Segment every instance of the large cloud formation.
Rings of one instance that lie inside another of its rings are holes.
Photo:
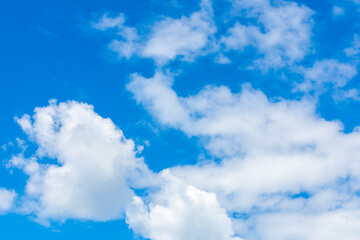
[[[164,17],[154,23],[144,32],[142,27],[126,26],[124,14],[112,17],[106,14],[91,26],[100,31],[115,29],[116,37],[108,46],[122,58],[129,59],[134,56],[153,59],[157,68],[153,77],[144,77],[137,73],[131,75],[127,88],[137,103],[146,109],[159,125],[179,130],[188,136],[197,138],[210,156],[194,165],[170,167],[157,174],[148,169],[133,141],[126,138],[110,119],[99,116],[89,104],[72,101],[61,103],[51,100],[49,106],[36,108],[33,116],[25,115],[15,120],[38,148],[31,156],[21,153],[11,158],[6,166],[22,169],[29,177],[24,195],[20,197],[17,211],[35,216],[37,221],[43,224],[70,219],[101,221],[124,219],[135,233],[152,240],[228,240],[251,239],[273,240],[284,239],[314,240],[331,239],[358,239],[360,235],[360,127],[345,134],[341,121],[328,121],[317,114],[318,95],[332,88],[348,98],[358,99],[358,89],[344,89],[347,83],[356,76],[360,42],[355,34],[353,45],[343,51],[352,61],[340,61],[332,58],[313,61],[311,67],[295,66],[311,53],[312,41],[313,11],[305,6],[287,1],[251,0],[230,0],[231,10],[227,19],[220,27],[211,0],[202,0],[198,10],[180,18]],[[259,68],[264,71],[288,68],[300,72],[302,81],[293,84],[303,97],[297,100],[267,97],[262,91],[254,89],[250,84],[244,84],[241,91],[236,93],[226,86],[206,86],[196,94],[189,96],[179,96],[172,87],[174,79],[166,68],[174,60],[192,62],[197,57],[209,54],[219,63],[229,63],[233,53],[241,53],[250,48],[255,52],[247,69]],[[0,213],[12,210],[16,193],[0,188]],[[141,190],[143,196],[137,196],[136,191]]]
[[[360,132],[357,127],[353,132],[345,134],[340,122],[324,120],[315,113],[316,101],[305,98],[299,101],[279,99],[269,100],[263,93],[245,85],[240,93],[232,93],[226,86],[216,87],[208,86],[195,96],[179,97],[171,88],[172,78],[158,71],[153,78],[149,79],[134,74],[128,86],[138,103],[142,104],[159,123],[182,130],[188,135],[199,137],[208,151],[215,157],[220,158],[221,162],[210,161],[193,166],[180,166],[170,169],[173,174],[184,179],[190,184],[200,189],[216,193],[222,206],[235,216],[233,220],[238,234],[250,239],[323,239],[329,236],[340,236],[348,227],[353,234],[357,232],[357,225],[349,225],[349,221],[360,221],[358,213],[360,202],[357,194],[360,188]],[[308,228],[306,224],[299,224],[311,219],[313,226],[322,226],[322,232],[315,228]],[[336,222],[327,222],[332,218]],[[341,219],[336,223],[337,216]],[[337,223],[342,225],[334,228]]]
[[[23,170],[29,177],[26,187],[26,193],[21,202],[20,211],[26,214],[34,214],[39,223],[46,225],[53,221],[63,222],[68,219],[73,219],[101,221],[124,218],[126,211],[126,218],[131,228],[144,236],[157,240],[174,239],[196,239],[201,238],[230,240],[234,234],[231,221],[228,217],[225,209],[221,208],[214,193],[205,192],[184,183],[169,174],[163,173],[159,176],[151,172],[144,163],[142,158],[136,157],[137,151],[133,141],[125,138],[121,130],[117,128],[111,120],[102,118],[93,111],[93,107],[87,104],[71,101],[57,104],[56,100],[51,100],[49,106],[36,108],[34,116],[25,115],[16,120],[30,139],[38,145],[37,151],[30,158],[25,158],[23,153],[12,157],[7,167],[15,167]],[[9,208],[14,194],[1,189],[0,194],[1,208]],[[147,206],[140,198],[136,196],[133,190],[148,188],[151,193],[148,197]],[[181,234],[186,228],[192,229]],[[193,214],[196,209],[195,219]],[[156,191],[160,187],[162,191]]]

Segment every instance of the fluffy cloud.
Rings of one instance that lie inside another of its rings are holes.
[[[225,209],[221,208],[214,193],[205,192],[186,184],[180,179],[173,176],[167,171],[163,171],[162,176],[163,187],[159,191],[148,196],[149,205],[145,205],[143,200],[139,197],[135,197],[132,205],[127,211],[127,222],[131,228],[145,237],[154,240],[196,240],[200,239],[215,240],[241,240],[237,237],[233,237],[234,233],[232,229],[232,224],[226,213]]]
[[[209,86],[196,95],[184,98],[178,96],[171,88],[171,77],[158,73],[151,80],[135,75],[127,87],[134,95],[135,99],[145,107],[159,123],[182,130],[189,136],[198,136],[210,154],[221,159],[220,163],[209,161],[201,162],[194,166],[180,166],[170,169],[173,174],[186,180],[187,183],[203,190],[216,193],[222,207],[239,218],[236,231],[242,237],[257,239],[249,229],[256,229],[256,234],[266,233],[259,239],[286,239],[292,236],[303,236],[303,239],[314,239],[312,234],[321,234],[315,229],[306,231],[306,226],[297,223],[311,217],[320,226],[325,225],[333,236],[341,235],[348,227],[356,234],[354,226],[345,226],[349,222],[347,216],[358,220],[358,215],[350,215],[351,211],[359,211],[358,197],[360,170],[360,133],[357,129],[347,134],[343,133],[341,123],[336,121],[326,121],[315,114],[316,103],[306,99],[295,101],[280,99],[269,100],[263,93],[245,85],[240,93],[233,93],[226,87],[215,87]],[[269,213],[278,214],[272,216],[293,216],[289,222],[289,229],[277,228],[275,222],[264,220],[268,215],[271,220]],[[335,215],[346,219],[339,219],[339,224],[345,224],[332,229],[332,223],[326,223],[325,218]],[[245,220],[241,220],[241,216],[245,216]]]
[[[225,209],[221,208],[215,194],[203,191],[187,184],[182,180],[165,171],[159,176],[152,174],[147,168],[142,159],[136,157],[136,150],[133,141],[125,138],[121,130],[116,127],[110,119],[104,119],[95,113],[92,106],[72,101],[57,104],[57,101],[50,101],[50,105],[46,107],[36,108],[33,116],[26,115],[16,120],[30,139],[38,145],[37,152],[30,157],[25,158],[23,153],[12,157],[7,166],[22,169],[29,177],[26,187],[25,194],[21,199],[19,211],[26,214],[34,214],[39,223],[47,225],[51,221],[64,221],[68,219],[102,221],[123,218],[125,210],[127,223],[138,233],[153,240],[209,239],[238,240],[234,235],[231,221]],[[0,190],[0,206],[6,210],[10,207],[16,193]],[[135,195],[132,188],[152,188],[151,194],[144,198],[146,202]]]
[[[212,19],[213,15],[211,1],[209,0],[202,0],[200,4],[200,10],[191,14],[189,17],[184,16],[178,19],[167,17],[155,23],[150,31],[138,37],[136,29],[124,26],[124,20],[122,15],[114,18],[110,18],[105,15],[96,23],[92,26],[99,30],[106,30],[110,28],[118,28],[120,37],[122,37],[122,40],[113,40],[109,48],[118,53],[120,57],[130,58],[131,56],[136,55],[147,58],[152,58],[160,65],[165,64],[169,61],[179,57],[186,61],[191,61],[194,57],[207,51],[208,47],[212,44],[210,37],[217,30]]]
[[[213,34],[216,30],[216,28],[212,20],[212,8],[210,0],[202,0],[200,7],[201,7],[200,11],[194,13],[189,17],[183,17],[179,19],[166,18],[155,25],[149,39],[146,43],[142,55],[146,57],[152,57],[161,61],[171,60],[181,55],[185,59],[191,59],[207,46],[209,43],[209,36]]]
[[[191,166],[179,166],[163,170],[160,175],[153,174],[139,157],[133,141],[126,138],[110,119],[105,119],[96,114],[90,105],[74,102],[58,103],[51,101],[48,107],[36,108],[34,116],[25,115],[17,120],[22,129],[39,148],[30,158],[20,154],[10,160],[8,166],[21,169],[29,176],[20,211],[35,215],[38,221],[45,224],[50,220],[61,221],[73,219],[104,221],[126,217],[126,221],[134,231],[144,237],[155,240],[212,239],[226,240],[253,239],[354,239],[360,236],[358,225],[360,221],[360,127],[344,134],[341,122],[325,120],[316,114],[316,102],[307,96],[300,100],[269,99],[261,92],[246,84],[238,94],[223,86],[207,86],[197,94],[185,97],[178,96],[172,88],[173,77],[158,71],[151,79],[133,73],[127,87],[138,103],[144,106],[159,124],[178,129],[191,137],[198,137],[210,155],[210,159]],[[215,36],[217,29],[210,0],[202,0],[198,11],[180,18],[165,17],[154,23],[146,32],[126,25],[124,15],[112,17],[105,15],[92,27],[100,31],[113,30],[118,36],[108,46],[123,58],[135,56],[154,59],[157,65],[162,66],[175,59],[191,61],[197,56],[216,52],[218,63],[229,63],[225,55],[232,51],[242,51],[250,46],[257,51],[255,65],[264,70],[281,68],[302,61],[311,49],[312,10],[299,4],[286,1],[252,0],[232,0],[234,13],[226,24],[231,23],[231,28],[224,26],[225,36]],[[297,88],[304,92],[320,92],[329,87],[335,88],[338,94],[355,99],[360,95],[356,89],[342,89],[357,73],[355,65],[332,60],[320,60],[308,69],[303,68],[304,80]],[[16,193],[0,189],[0,212],[10,209]],[[355,57],[359,54],[356,37],[353,46],[345,50],[348,56]],[[141,198],[133,193],[136,188],[147,189]]]
[[[267,0],[256,1],[238,0],[233,1],[234,7],[241,17],[245,16],[245,20],[246,24],[236,23],[233,27],[229,29],[227,35],[222,37],[221,42],[227,50],[237,50],[241,51],[246,47],[254,47],[259,54],[264,56],[254,63],[263,70],[270,68],[280,68],[302,60],[310,51],[311,43],[312,16],[313,11],[306,7],[292,2],[286,2],[280,1],[278,4],[274,5]],[[255,20],[256,25],[252,24]]]
[[[2,214],[10,210],[14,207],[14,201],[17,195],[14,191],[12,191],[2,188],[0,188],[0,214]]]
[[[137,74],[133,74],[131,78],[131,82],[127,85],[127,89],[133,93],[135,98],[137,102],[145,105],[147,109],[149,109],[153,115],[163,123],[172,126],[179,126],[185,122],[187,122],[188,114],[181,104],[177,95],[171,88],[172,78],[158,71],[153,78],[149,79],[143,77]]]
[[[297,89],[305,92],[314,91],[321,92],[330,87],[336,88],[340,88],[345,86],[351,79],[357,75],[357,71],[356,66],[346,63],[342,63],[337,60],[329,59],[331,60],[326,60],[316,61],[312,68],[304,69],[304,82],[299,85]]]
[[[185,61],[192,61],[195,57],[211,53],[215,53],[214,61],[222,64],[231,62],[226,55],[229,50],[243,51],[245,47],[253,47],[258,53],[257,59],[253,64],[263,70],[273,68],[278,69],[300,61],[310,52],[311,44],[312,17],[313,11],[306,7],[292,2],[280,1],[274,4],[267,0],[255,1],[238,0],[232,1],[233,7],[232,15],[220,11],[221,16],[227,20],[220,23],[220,28],[228,31],[224,36],[217,34],[217,25],[215,24],[212,4],[210,0],[201,0],[200,5],[200,10],[193,13],[189,16],[183,16],[177,19],[166,17],[159,21],[154,23],[148,31],[143,31],[139,36],[136,29],[124,25],[124,19],[122,15],[112,18],[105,15],[92,27],[99,30],[104,30],[116,28],[121,39],[112,41],[110,48],[122,57],[129,58],[134,55],[141,57],[154,59],[157,64],[161,66],[176,58]],[[241,20],[230,27],[229,25],[240,18]]]
[[[95,113],[92,106],[83,103],[67,102],[58,104],[52,100],[49,106],[35,109],[33,117],[26,115],[16,120],[27,135],[39,146],[36,152],[31,158],[24,158],[23,154],[16,155],[10,160],[8,165],[22,169],[29,177],[26,187],[26,194],[23,198],[21,211],[35,214],[38,221],[46,224],[48,220],[64,221],[68,218],[101,221],[122,218],[125,206],[131,202],[134,194],[130,187],[142,185],[137,179],[146,181],[150,184],[150,173],[141,158],[137,158],[134,142],[125,138],[121,130],[116,127],[110,119],[104,119]],[[45,158],[51,159],[44,163]]]
[[[130,27],[124,25],[125,21],[123,14],[115,17],[110,17],[106,14],[100,18],[98,22],[92,24],[92,28],[103,31],[110,29],[117,29],[117,34],[120,40],[114,40],[109,44],[109,48],[118,53],[119,57],[128,59],[139,51],[140,46],[138,34],[136,28]]]

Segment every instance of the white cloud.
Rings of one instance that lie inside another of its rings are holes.
[[[241,240],[237,237],[233,237],[234,233],[232,229],[232,224],[226,213],[225,209],[221,208],[214,193],[202,191],[192,186],[185,184],[182,180],[172,176],[170,172],[164,171],[162,175],[163,186],[161,190],[153,194],[147,199],[150,203],[146,206],[140,197],[134,197],[133,205],[127,211],[127,222],[129,226],[144,237],[154,240],[196,240],[200,239],[215,240]]]
[[[300,61],[311,51],[312,10],[304,6],[291,2],[280,1],[274,4],[267,0],[255,1],[247,1],[243,0],[231,1],[234,7],[233,14],[223,13],[220,14],[227,20],[220,24],[223,29],[227,30],[227,34],[223,36],[216,35],[217,27],[215,23],[212,2],[208,0],[201,0],[200,9],[189,16],[184,16],[177,18],[166,17],[152,24],[148,31],[143,27],[140,36],[137,29],[125,26],[123,14],[113,18],[104,15],[93,27],[99,30],[105,30],[111,28],[115,28],[119,30],[120,40],[113,40],[109,46],[111,50],[128,59],[133,56],[154,59],[157,65],[162,66],[175,59],[180,59],[184,61],[193,61],[195,57],[213,53],[215,63],[226,64],[232,60],[223,54],[230,50],[243,51],[245,47],[254,47],[259,55],[254,62],[255,66],[265,71],[271,68],[278,69]],[[229,28],[228,24],[240,17],[242,21]],[[150,26],[146,24],[141,26]]]
[[[119,57],[129,59],[140,50],[141,46],[139,37],[136,28],[130,27],[124,25],[125,21],[123,13],[116,17],[110,17],[106,14],[100,18],[98,22],[92,24],[93,29],[104,31],[110,29],[117,29],[117,34],[120,40],[114,40],[109,44],[109,48],[114,51],[118,53]]]
[[[202,0],[200,4],[200,10],[191,14],[189,17],[184,16],[178,19],[167,17],[157,22],[155,22],[148,33],[143,33],[140,37],[137,33],[137,30],[123,25],[124,19],[122,15],[114,18],[110,18],[104,15],[97,23],[93,24],[94,29],[103,30],[115,27],[119,29],[119,34],[122,40],[113,40],[109,46],[110,49],[118,53],[120,57],[130,58],[135,55],[147,58],[153,58],[157,64],[162,65],[178,57],[185,61],[192,61],[195,56],[203,54],[208,50],[209,46],[214,47],[214,45],[210,39],[212,34],[216,32],[216,27],[212,19],[213,15],[212,8],[210,0]]]
[[[35,214],[39,222],[47,224],[48,220],[63,221],[69,218],[86,220],[103,221],[121,218],[126,205],[131,202],[134,194],[130,187],[145,184],[151,184],[150,173],[141,158],[137,158],[134,142],[125,138],[121,130],[116,127],[112,121],[101,117],[94,112],[91,105],[71,101],[58,104],[53,100],[48,107],[35,108],[35,113],[32,117],[25,115],[17,121],[23,130],[39,146],[36,154],[29,158],[24,158],[22,154],[15,156],[10,160],[8,165],[22,169],[29,177],[26,187],[26,191],[20,211]],[[42,161],[45,156],[53,159],[48,164]]]
[[[347,230],[347,214],[337,214],[340,218],[337,223],[344,224],[333,229],[331,223],[325,223],[326,216],[332,217],[335,209],[342,213],[359,210],[359,200],[356,193],[360,190],[360,133],[356,128],[352,133],[345,134],[341,123],[337,121],[327,121],[318,116],[315,111],[316,102],[305,99],[298,101],[279,99],[270,100],[263,93],[245,85],[240,93],[233,93],[225,86],[218,87],[208,86],[196,95],[184,98],[178,96],[171,88],[171,78],[158,72],[152,80],[135,75],[127,87],[134,95],[135,99],[143,105],[159,123],[182,130],[186,135],[199,137],[210,154],[221,159],[220,163],[205,161],[193,166],[179,166],[170,169],[173,175],[186,179],[186,183],[202,190],[216,193],[221,206],[231,213],[244,214],[249,217],[240,224],[236,224],[236,233],[243,237],[252,239],[250,229],[256,229],[257,234],[266,233],[259,239],[287,239],[291,236],[303,236],[303,239],[313,239],[312,234],[321,234],[318,230],[307,230],[305,225],[297,224],[298,219],[319,219],[315,224],[324,225],[336,236]],[[261,222],[268,216],[269,212],[280,215],[294,216],[294,222],[289,221],[289,229],[285,229],[282,236],[281,227],[276,228],[276,222],[272,225],[266,225]],[[304,191],[309,197],[295,196]],[[351,226],[351,230],[356,234],[356,229]],[[167,101],[169,94],[171,101]],[[273,235],[270,229],[274,229]]]
[[[257,227],[252,234],[251,232],[252,237],[248,238],[249,240],[254,239],[279,240],[291,239],[298,240],[321,240],[325,239],[330,240],[346,239],[350,240],[354,240],[358,239],[360,235],[360,231],[358,227],[360,223],[360,214],[359,210],[350,211],[342,210],[337,210],[319,214],[305,214],[303,215],[295,213],[282,213],[266,214],[256,219]]]
[[[310,53],[311,42],[312,18],[313,11],[305,6],[301,6],[292,2],[286,2],[280,1],[277,5],[272,5],[268,0],[254,1],[237,0],[233,2],[235,10],[248,21],[244,24],[236,23],[233,27],[229,29],[227,35],[222,37],[220,41],[224,45],[227,50],[235,50],[242,51],[246,47],[254,47],[259,54],[264,56],[256,61],[254,64],[264,70],[271,68],[277,69],[294,63],[302,60],[306,55]],[[255,20],[257,25],[250,23]]]
[[[353,42],[351,47],[345,49],[344,52],[345,52],[347,56],[352,57],[360,57],[360,37],[359,35],[355,35],[354,38]]]
[[[303,73],[303,78],[302,82],[295,84],[294,90],[312,94],[316,96],[325,92],[331,89],[334,100],[339,101],[350,99],[358,101],[359,97],[358,89],[344,89],[348,83],[357,75],[357,61],[347,62],[341,62],[336,59],[324,59],[315,61],[312,67],[306,68],[300,66],[299,71],[302,75]],[[347,55],[356,59],[356,55],[360,52],[356,49],[360,48],[360,44],[357,43],[357,34],[354,38],[353,46],[344,50]]]
[[[121,29],[124,27],[125,19],[123,15],[124,14],[121,14],[115,17],[108,17],[107,13],[106,15],[105,13],[99,20],[99,21],[92,24],[92,27],[95,29],[105,31],[103,30],[107,30],[111,28],[115,28]]]
[[[212,17],[213,16],[211,2],[210,0],[202,0],[200,6],[201,7],[200,11],[194,13],[189,17],[183,17],[179,19],[166,18],[160,22],[156,23],[148,40],[145,44],[144,52],[141,54],[145,57],[152,57],[159,61],[166,61],[174,59],[178,56],[182,56],[186,60],[190,60],[204,49],[209,43],[209,37],[217,30],[213,22]]]
[[[304,81],[296,87],[301,91],[308,92],[314,90],[320,93],[330,87],[336,88],[340,88],[345,86],[351,79],[357,75],[357,71],[356,66],[348,63],[342,63],[337,60],[331,59],[327,60],[316,61],[314,65],[310,68],[304,69]]]
[[[17,194],[12,189],[11,191],[3,188],[0,188],[0,214],[3,214],[11,210],[14,206],[14,201],[17,196]]]
[[[334,17],[342,16],[346,13],[345,12],[343,8],[338,6],[334,6],[332,10],[332,13]]]
[[[26,115],[16,120],[24,131],[38,146],[36,153],[28,158],[24,158],[24,152],[12,157],[6,166],[22,169],[29,177],[26,185],[25,194],[21,199],[18,212],[28,214],[35,214],[37,222],[47,225],[52,221],[64,221],[68,219],[103,221],[122,218],[126,210],[126,221],[137,233],[155,240],[209,239],[238,240],[238,237],[233,237],[232,223],[225,209],[221,208],[214,193],[205,192],[187,184],[182,180],[173,176],[168,172],[164,171],[160,177],[151,173],[141,159],[136,157],[136,150],[133,141],[126,139],[121,130],[117,128],[110,119],[105,119],[96,114],[91,105],[71,101],[57,104],[53,99],[47,107],[36,108],[33,116]],[[0,207],[10,208],[10,193],[14,199],[15,193],[0,190]],[[132,188],[152,188],[152,193],[144,198],[147,204],[133,193]],[[47,163],[43,162],[44,157],[52,158]]]
[[[146,105],[154,115],[164,123],[172,126],[181,124],[187,121],[188,114],[183,108],[175,92],[171,88],[172,78],[158,71],[153,78],[147,79],[137,74],[133,74],[131,78],[131,82],[127,85],[127,89],[135,94],[134,96],[137,102]]]
[[[349,99],[355,101],[360,101],[360,91],[358,89],[352,88],[351,89],[334,91],[333,96],[336,101],[340,101],[349,100]]]

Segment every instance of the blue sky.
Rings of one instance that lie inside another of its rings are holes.
[[[0,12],[3,36],[0,40],[0,100],[2,112],[0,120],[0,155],[2,162],[0,169],[0,233],[4,238],[71,239],[129,239],[176,240],[207,239],[228,240],[251,239],[358,239],[360,219],[360,133],[359,129],[360,85],[359,69],[360,51],[360,4],[359,0],[289,1],[251,0],[129,1],[15,1],[3,2]]]

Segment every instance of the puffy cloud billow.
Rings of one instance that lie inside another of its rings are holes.
[[[145,237],[156,240],[180,240],[184,239],[195,240],[199,239],[220,240],[240,240],[240,237],[233,237],[234,233],[231,221],[227,214],[225,209],[221,207],[216,197],[215,193],[205,192],[185,183],[183,180],[174,176],[169,171],[164,170],[161,175],[162,181],[161,190],[154,193],[147,197],[147,205],[140,197],[134,197],[133,204],[127,209],[127,222],[131,228]]]
[[[47,224],[49,220],[63,221],[70,218],[87,220],[104,221],[121,218],[128,203],[132,201],[134,193],[130,188],[131,184],[141,186],[141,177],[147,178],[148,184],[151,184],[152,174],[144,163],[142,158],[136,157],[136,151],[134,141],[125,138],[122,131],[116,127],[110,119],[105,119],[96,114],[91,105],[71,101],[58,104],[54,101],[50,101],[50,106],[36,108],[34,116],[25,115],[16,120],[23,130],[38,147],[37,151],[30,157],[26,158],[21,154],[14,156],[7,165],[22,169],[29,177],[26,186],[26,191],[21,208],[22,212],[34,214],[39,222]]]

